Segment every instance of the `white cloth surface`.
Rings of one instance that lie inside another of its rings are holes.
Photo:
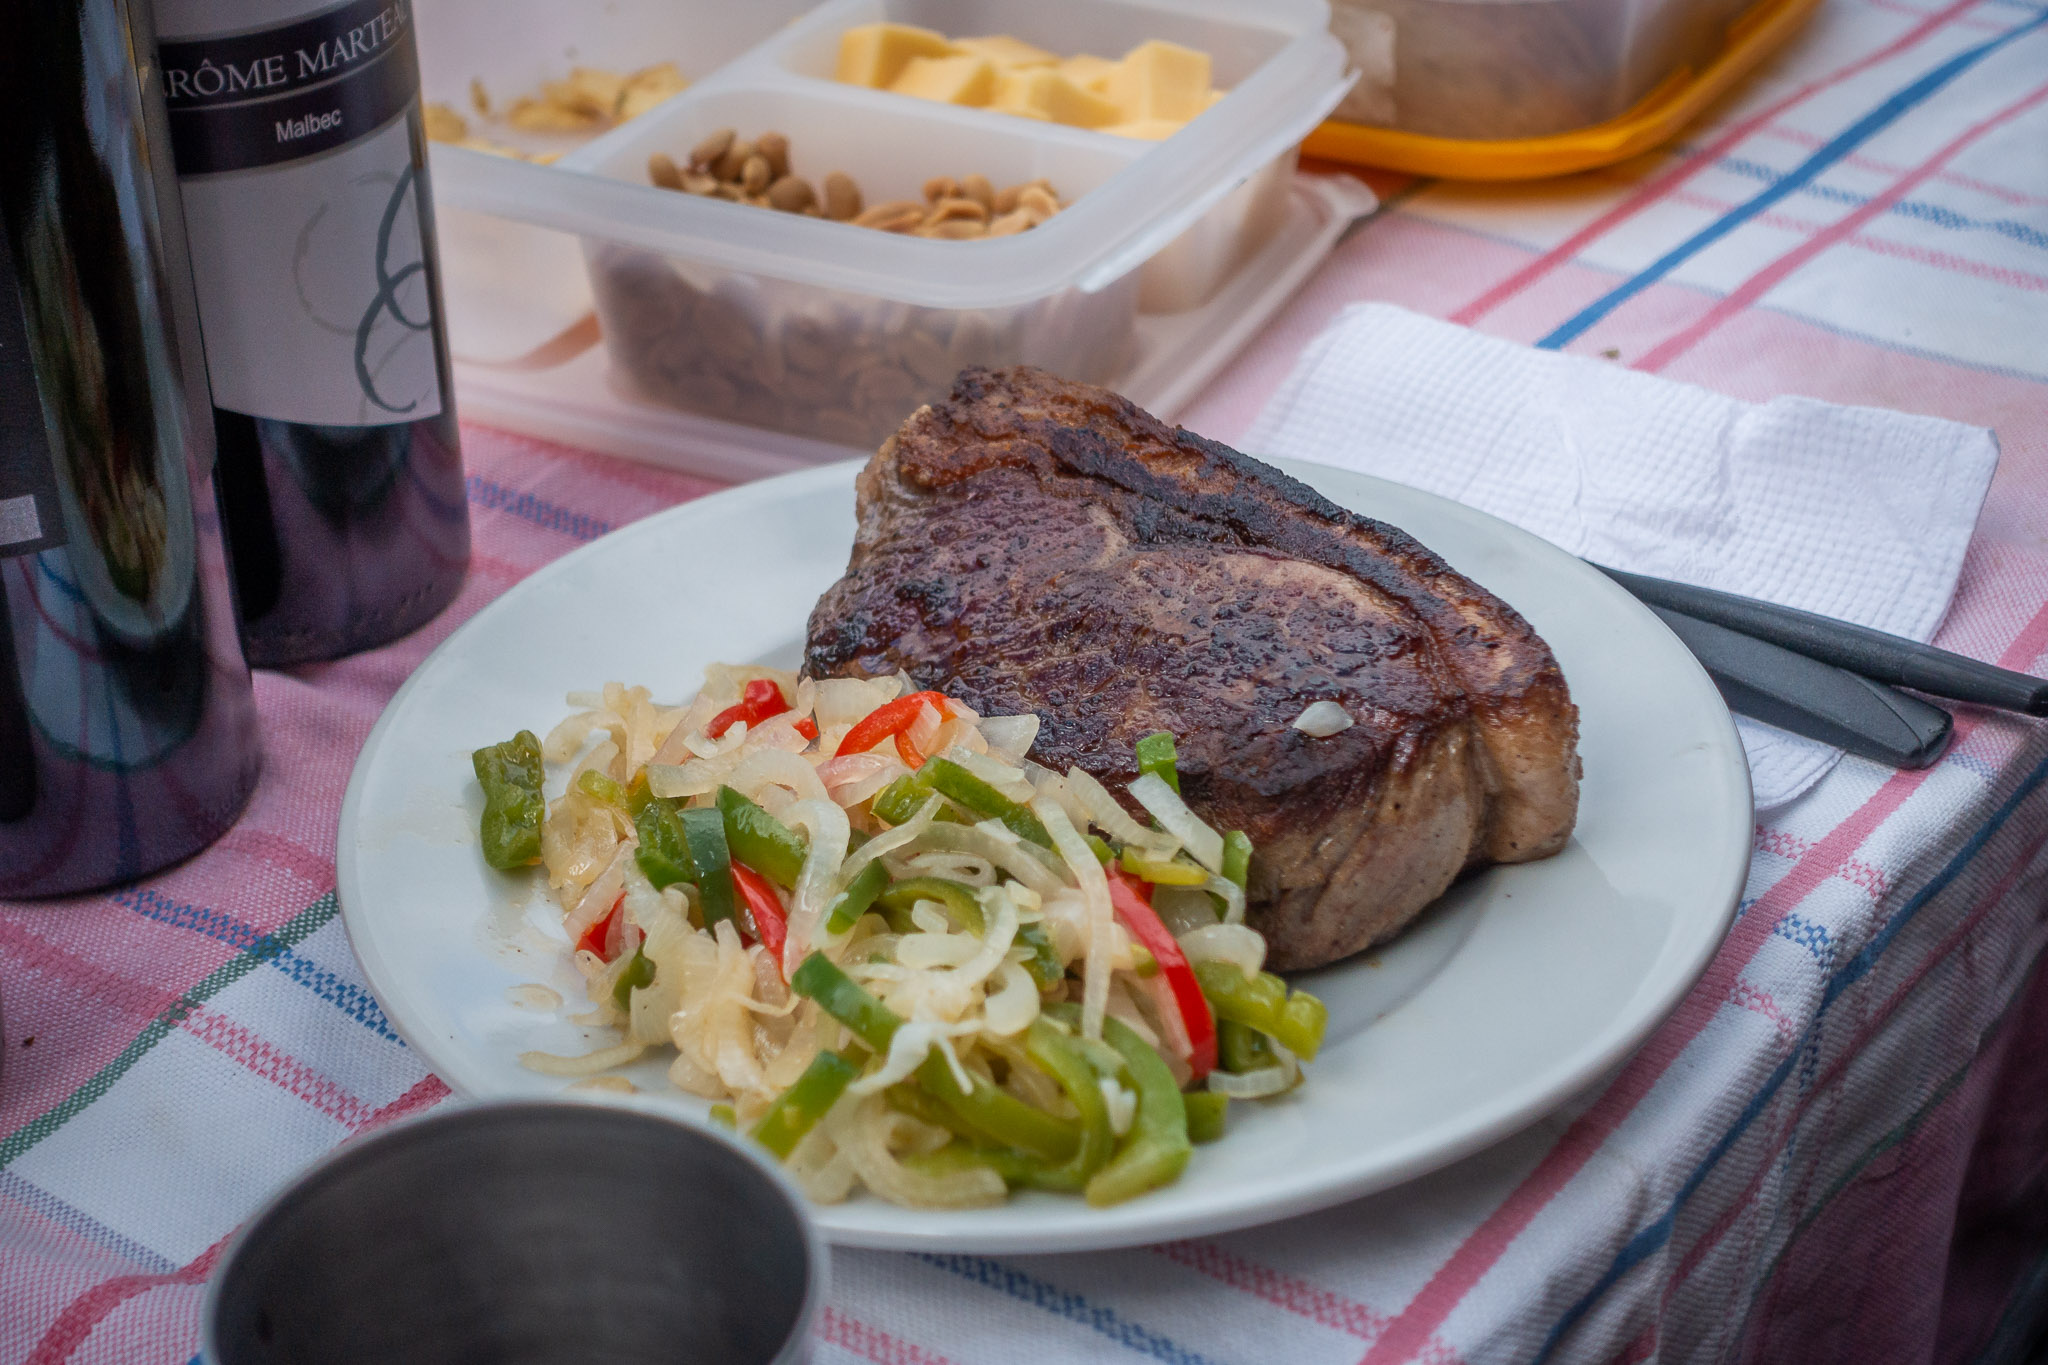
[[[1250,453],[1325,463],[1422,488],[1500,517],[1596,563],[1802,608],[1925,642],[1946,612],[1999,452],[1991,431],[1944,420],[1788,396],[1757,405],[1599,360],[1525,347],[1384,303],[1349,306],[1311,343],[1242,442]],[[1738,716],[1759,811],[1788,804],[1827,774],[1842,751]]]

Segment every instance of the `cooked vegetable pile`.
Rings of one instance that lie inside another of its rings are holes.
[[[626,1087],[608,1073],[654,1047],[674,1047],[668,1076],[770,1149],[815,1199],[837,1202],[859,1186],[907,1207],[955,1207],[999,1202],[1017,1187],[1078,1193],[1103,1206],[1175,1181],[1196,1143],[1222,1136],[1230,1099],[1264,1099],[1292,1090],[1323,1039],[1322,1003],[1261,970],[1266,945],[1243,921],[1251,843],[1210,827],[1181,801],[1171,734],[1140,740],[1127,794],[1143,821],[1086,771],[1054,772],[1029,760],[1037,716],[979,716],[958,701],[896,679],[807,681],[767,668],[714,665],[693,704],[659,708],[646,689],[616,684],[568,699],[577,710],[540,743],[530,731],[475,753],[484,855],[494,868],[542,867],[596,1010],[582,1021],[621,1027],[625,1041],[579,1058],[526,1053],[529,1068]],[[547,765],[568,766],[566,790],[550,803],[542,793]]]

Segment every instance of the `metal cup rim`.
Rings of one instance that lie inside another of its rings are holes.
[[[807,1199],[783,1170],[721,1127],[693,1119],[645,1097],[568,1095],[564,1096],[484,1100],[461,1099],[397,1120],[373,1133],[345,1140],[270,1193],[233,1233],[207,1279],[201,1310],[200,1365],[223,1365],[216,1331],[220,1301],[227,1275],[255,1233],[303,1191],[374,1154],[419,1127],[446,1125],[495,1114],[556,1111],[571,1108],[624,1114],[668,1124],[715,1143],[738,1155],[787,1202],[804,1239],[807,1283],[791,1329],[770,1365],[797,1365],[806,1358],[807,1344],[829,1288],[830,1260],[828,1245],[808,1210]]]

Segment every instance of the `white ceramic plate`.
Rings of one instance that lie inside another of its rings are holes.
[[[1515,1131],[1596,1080],[1640,1042],[1688,990],[1721,941],[1744,881],[1752,830],[1747,768],[1727,711],[1701,668],[1659,621],[1596,571],[1516,528],[1429,494],[1319,466],[1287,467],[1337,502],[1402,527],[1523,612],[1553,648],[1581,711],[1584,779],[1577,834],[1558,857],[1468,878],[1394,945],[1306,979],[1332,1010],[1328,1041],[1296,1094],[1270,1105],[1234,1105],[1226,1139],[1200,1148],[1178,1184],[1107,1211],[1045,1194],[978,1211],[912,1212],[866,1196],[817,1212],[827,1237],[843,1245],[1011,1253],[1110,1247],[1205,1234],[1307,1211],[1406,1180]],[[814,599],[842,573],[853,534],[853,463],[743,486],[646,519],[571,554],[522,581],[453,634],[401,687],[362,749],[343,806],[336,859],[344,921],[372,987],[398,1031],[459,1094],[476,1098],[557,1094],[566,1083],[522,1068],[522,1050],[583,1053],[616,1038],[566,1022],[586,1007],[555,914],[528,878],[494,874],[480,859],[470,751],[527,727],[543,734],[565,711],[564,694],[614,679],[647,684],[661,701],[686,697],[709,661],[796,662]],[[668,1088],[657,1060],[628,1072],[655,1102],[702,1121],[706,1104]],[[542,982],[568,1001],[555,1011],[514,1002]]]

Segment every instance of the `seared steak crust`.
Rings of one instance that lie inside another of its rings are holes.
[[[1251,919],[1268,937],[1272,965],[1290,969],[1334,961],[1393,935],[1468,866],[1547,856],[1568,839],[1577,805],[1576,710],[1550,651],[1519,615],[1398,529],[1343,511],[1295,479],[1219,444],[1165,425],[1115,394],[1025,369],[963,371],[948,401],[918,410],[877,454],[858,478],[858,535],[846,576],[824,594],[811,617],[805,670],[814,676],[908,673],[921,686],[955,694],[984,714],[1036,712],[1043,722],[1034,756],[1051,767],[1079,764],[1118,789],[1134,775],[1132,744],[1155,729],[1177,734],[1184,797],[1217,827],[1246,829],[1256,844]],[[1357,722],[1334,737],[1314,739],[1291,727],[1308,703],[1335,699]]]

